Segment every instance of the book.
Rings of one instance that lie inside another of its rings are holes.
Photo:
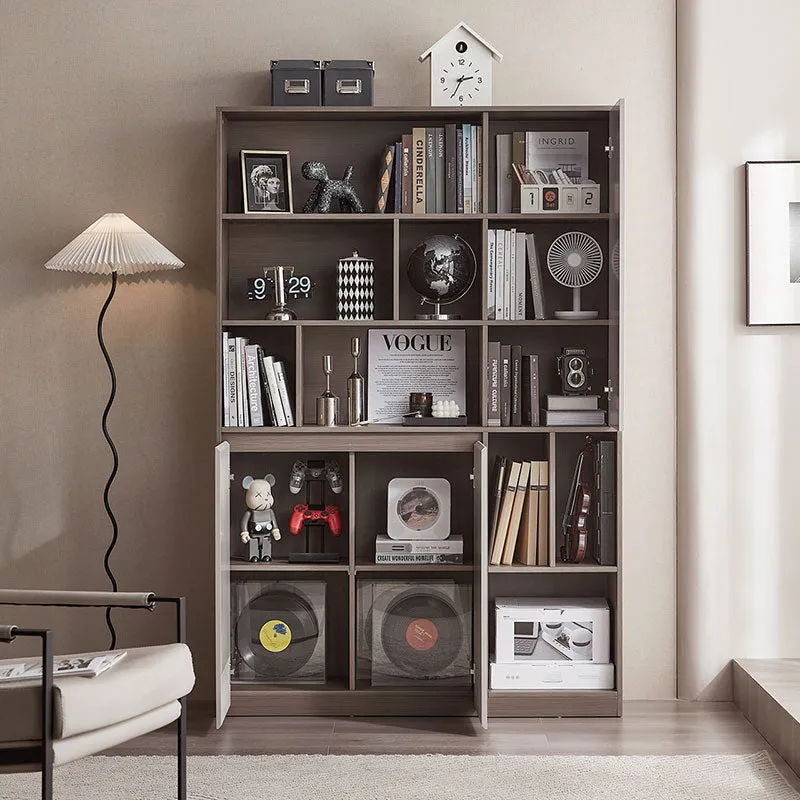
[[[505,319],[504,314],[505,258],[506,258],[505,245],[505,231],[501,229],[495,231],[496,241],[495,249],[496,253],[495,286],[495,320],[501,320]]]
[[[537,565],[542,566],[548,566],[549,530],[549,462],[543,460],[539,465],[538,504],[537,543]]]
[[[248,344],[245,348],[245,363],[247,386],[247,399],[250,416],[251,426],[260,427],[264,425],[263,407],[262,406],[258,364],[258,346]]]
[[[521,462],[513,461],[507,471],[505,487],[503,491],[496,529],[493,534],[493,545],[490,551],[489,561],[491,565],[500,565],[504,549],[506,536],[513,508],[513,503],[515,496],[521,468]]]
[[[510,413],[512,426],[520,426],[522,423],[522,349],[521,345],[511,345],[511,408]]]
[[[53,658],[53,677],[96,677],[112,667],[127,655],[127,651],[123,650],[98,652],[59,656]],[[16,680],[25,680],[42,679],[42,662],[41,658],[32,657],[24,660],[13,662],[7,662],[0,664],[0,682]]]
[[[526,494],[520,524],[520,528],[515,555],[516,561],[524,565],[533,566],[537,565],[538,552],[537,539],[539,492],[539,478],[541,462],[531,460],[529,473],[528,490]]]
[[[500,349],[500,414],[501,426],[508,427],[511,425],[511,345],[505,345],[501,344]]]
[[[539,393],[538,354],[523,355],[522,368],[523,420],[523,424],[535,427],[540,425]]]
[[[552,183],[559,183],[552,174],[556,170],[562,180],[564,176],[573,184],[583,183],[589,180],[589,135],[587,131],[527,131],[525,138],[525,156],[524,163],[529,170],[541,170],[548,174]]]
[[[276,375],[278,390],[282,407],[288,428],[295,425],[294,418],[285,367],[283,361],[275,360],[274,367]]]
[[[270,400],[275,416],[275,424],[279,427],[287,427],[287,422],[280,397],[274,363],[274,357],[269,355],[263,357],[263,363],[267,381]]]
[[[533,304],[534,315],[534,319],[546,319],[546,312],[543,293],[543,285],[540,266],[536,249],[535,234],[531,233],[526,235],[526,246],[529,274]]]
[[[528,488],[530,469],[530,461],[523,461],[521,466],[512,506],[512,510],[502,556],[501,563],[510,566],[513,562],[525,498]]]
[[[505,483],[506,471],[508,468],[508,461],[504,456],[496,455],[489,489],[491,492],[490,505],[490,509],[488,518],[490,539],[487,557],[493,551],[496,530]]]
[[[592,552],[597,563],[604,566],[616,564],[616,453],[614,441],[595,441],[594,450],[595,494],[595,522],[592,540]]]
[[[270,426],[277,426],[277,422],[274,407],[270,393],[264,361],[265,355],[262,347],[258,345],[259,375],[261,383],[265,424],[268,422]]]
[[[545,424],[548,426],[566,425],[573,426],[582,426],[605,425],[605,411],[601,410],[555,411],[545,410]]]
[[[517,320],[526,320],[526,299],[525,276],[526,269],[525,250],[525,233],[521,231],[516,231],[515,260],[515,297],[514,301],[515,311],[514,318]]]
[[[458,207],[456,195],[457,189],[457,166],[456,162],[457,154],[457,136],[455,124],[449,124],[445,126],[445,151],[446,169],[445,192],[445,213],[457,213]]]
[[[486,313],[488,319],[495,319],[496,310],[495,305],[496,255],[495,251],[496,243],[496,231],[490,228],[487,233],[487,281],[486,304]]]
[[[525,160],[525,150],[526,144],[524,131],[515,131],[512,135],[512,164],[524,164]],[[521,198],[518,181],[514,181],[512,193],[512,212],[520,212],[521,208]]]
[[[463,193],[464,213],[469,214],[473,213],[472,200],[472,158],[471,125],[467,124],[462,124],[463,138]]]
[[[425,150],[426,128],[413,128],[412,163],[412,213],[417,214],[425,213],[426,203],[426,161]]]
[[[394,145],[384,145],[379,168],[376,204],[377,213],[385,213],[387,208],[394,158]]]
[[[376,553],[375,562],[377,564],[449,564],[464,564],[463,553],[392,553],[388,554],[380,553]]]
[[[443,127],[435,127],[435,149],[434,153],[435,161],[435,196],[434,209],[435,213],[445,213],[446,209],[445,192],[446,194],[446,165],[445,142],[445,131]]]
[[[512,293],[512,277],[515,273],[512,267],[514,259],[515,229],[504,230],[505,246],[504,273],[504,282],[503,287],[504,291],[503,300],[504,314],[503,319],[512,320],[513,318],[511,314],[512,305],[511,301]]]
[[[463,536],[454,533],[443,540],[401,540],[391,539],[387,534],[377,534],[375,547],[376,555],[396,555],[401,554],[412,555],[443,555],[447,554],[463,556],[464,549],[463,542]]]
[[[480,213],[481,209],[479,159],[480,150],[479,152],[481,131],[480,127],[472,125],[471,128],[471,154],[472,193],[473,213]]]
[[[222,388],[222,426],[229,426],[230,410],[227,377],[228,344],[229,336],[228,331],[223,331],[222,337],[221,354],[221,373],[222,378],[221,382]]]
[[[546,397],[546,409],[553,411],[593,411],[599,409],[599,395],[554,395],[548,394]]]
[[[394,146],[395,147],[393,180],[393,203],[392,208],[394,213],[401,213],[402,209],[402,167],[403,153],[402,142],[396,142]]]
[[[412,134],[403,134],[402,139],[401,189],[401,203],[400,212],[405,214],[412,213],[413,209],[412,192],[412,175],[413,171],[412,162],[412,155],[413,139]]]
[[[489,341],[487,345],[487,426],[501,426],[500,377],[501,370],[500,359],[500,342]]]
[[[425,128],[425,213],[435,213],[436,177],[436,129],[432,127]]]
[[[229,336],[227,347],[226,385],[229,401],[228,418],[227,425],[233,427],[238,426],[237,403],[237,384],[236,361],[236,344],[235,337]]]
[[[236,363],[237,399],[237,422],[238,426],[243,427],[249,426],[249,417],[247,405],[247,389],[245,373],[245,366],[244,349],[249,342],[246,338],[240,337],[236,337]]]
[[[464,180],[463,157],[463,128],[459,124],[456,128],[456,157],[457,179],[456,199],[457,207],[457,213],[464,213]]]
[[[511,167],[511,150],[512,134],[496,134],[496,209],[497,213],[505,214],[512,213],[512,194],[514,190],[515,184]]]

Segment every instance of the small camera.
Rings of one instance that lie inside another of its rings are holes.
[[[557,368],[561,381],[561,390],[564,395],[581,395],[590,393],[590,381],[593,371],[585,348],[572,348],[564,347],[557,359]]]

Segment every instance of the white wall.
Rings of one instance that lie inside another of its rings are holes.
[[[376,104],[428,104],[427,69],[416,57],[463,16],[506,56],[494,71],[496,104],[609,104],[624,96],[627,102],[628,258],[624,277],[627,303],[627,411],[624,468],[626,694],[630,697],[672,697],[675,683],[674,240],[674,0],[509,0],[492,4],[481,0],[379,0],[351,3],[186,0],[180,3],[133,0],[0,3],[0,135],[4,155],[0,179],[0,332],[6,345],[0,351],[3,462],[0,466],[0,585],[103,588],[102,555],[109,532],[99,497],[110,463],[98,426],[108,384],[92,328],[106,289],[98,282],[43,271],[43,262],[104,211],[124,211],[187,262],[186,269],[160,282],[124,282],[107,321],[107,341],[117,365],[121,391],[110,423],[123,460],[112,498],[122,526],[115,560],[122,587],[188,593],[191,639],[203,681],[211,674],[210,534],[213,427],[213,281],[214,107],[268,102],[266,67],[271,58],[370,57],[377,62]],[[61,646],[95,648],[105,640],[101,621],[64,613]],[[121,624],[130,637],[152,638],[152,624],[128,615]]]
[[[713,0],[679,0],[678,107],[679,199],[678,363],[679,413],[679,690],[682,697],[724,698],[730,695],[729,659],[736,657],[797,657],[800,653],[798,556],[800,540],[795,504],[798,494],[800,435],[797,424],[797,397],[800,390],[800,329],[747,329],[745,319],[744,161],[800,158],[800,106],[798,100],[800,4],[778,0],[765,0],[756,6]]]

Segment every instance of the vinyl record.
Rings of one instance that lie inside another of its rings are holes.
[[[424,531],[434,526],[440,518],[442,510],[438,497],[426,486],[417,486],[403,493],[398,499],[396,505],[397,515],[406,527],[413,531]]]
[[[434,678],[452,664],[461,652],[463,636],[458,614],[451,604],[438,596],[418,590],[398,596],[388,607],[381,627],[381,640],[384,651],[391,662],[410,677],[425,678]]]
[[[312,607],[301,595],[280,589],[266,591],[249,602],[242,611],[236,623],[235,636],[236,646],[242,659],[259,676],[272,679],[289,678],[306,665],[313,655],[319,635],[319,624]]]

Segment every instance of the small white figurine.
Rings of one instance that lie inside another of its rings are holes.
[[[433,402],[432,407],[432,416],[436,418],[454,418],[460,416],[460,409],[458,405],[455,401],[449,400],[446,401],[438,400]]]
[[[276,481],[274,475],[268,474],[262,479],[255,479],[250,476],[243,477],[242,486],[246,490],[245,501],[248,510],[244,514],[241,521],[240,534],[242,542],[249,545],[249,561],[254,562],[271,562],[272,540],[279,541],[281,536],[273,506],[274,500],[271,490]]]

